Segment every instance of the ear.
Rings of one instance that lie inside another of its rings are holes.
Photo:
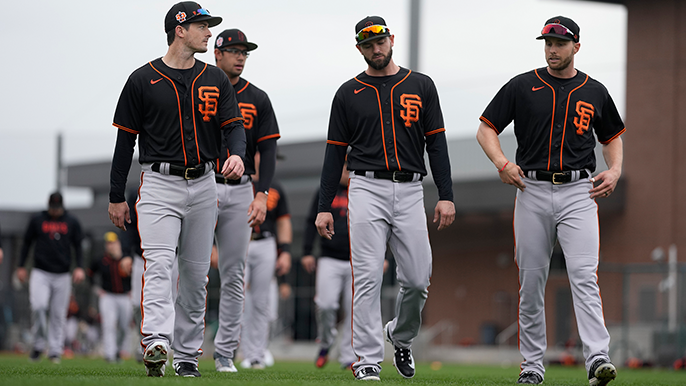
[[[181,25],[177,25],[175,28],[175,32],[177,37],[182,38],[184,37],[187,30],[183,27]]]
[[[394,45],[394,35],[390,35],[389,38],[391,45],[392,48]]]
[[[222,52],[217,48],[215,48],[214,51],[215,61],[219,61],[222,55]]]
[[[575,43],[574,44],[574,54],[576,54],[580,49],[581,43],[577,43],[579,42]]]

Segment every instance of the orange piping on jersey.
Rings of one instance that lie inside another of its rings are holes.
[[[582,84],[570,91],[567,97],[567,102],[565,112],[565,117],[563,127],[562,139],[560,149],[560,170],[563,170],[563,163],[562,165],[563,156],[562,158],[563,153],[565,136],[569,105],[572,93],[578,89],[584,86],[588,79],[588,75],[586,75],[586,78]]]
[[[402,170],[399,159],[398,158],[398,154],[396,142],[394,115],[393,92],[396,86],[403,82],[403,81],[407,79],[412,72],[412,70],[409,70],[407,75],[401,80],[397,83],[391,88],[390,96],[391,102],[391,112],[392,124],[393,136],[395,156],[398,166],[398,170]]]
[[[191,87],[191,101],[193,116],[193,122],[194,140],[196,145],[196,149],[198,160],[198,164],[202,163],[201,156],[200,158],[198,139],[196,123],[195,116],[195,99],[194,90],[195,84],[198,78],[203,74],[207,67],[206,63],[204,67],[200,72],[197,77],[193,81]]]
[[[534,71],[537,77],[545,84],[551,89],[553,95],[552,114],[550,130],[549,141],[549,149],[547,170],[550,170],[550,161],[551,155],[552,141],[554,122],[555,114],[556,98],[555,89],[551,86],[541,78],[536,69]]]
[[[436,134],[442,132],[446,131],[445,130],[444,128],[439,128],[441,129],[438,129],[425,133],[425,137],[431,135]]]
[[[482,116],[480,116],[480,120],[485,123],[490,127],[499,135],[500,133],[497,129],[494,124],[492,124],[489,120]]]
[[[339,141],[327,140],[327,144],[337,145],[342,146],[348,146],[348,143],[340,142]]]
[[[133,134],[139,134],[139,132],[132,129],[130,129],[121,125],[119,125],[115,123],[113,123],[113,127],[114,126],[120,129]]]
[[[236,94],[240,94],[242,92],[247,88],[250,83],[249,81],[246,81],[246,85],[243,88],[236,92]]]
[[[234,117],[236,118],[232,118],[224,122],[220,125],[220,128],[222,128],[227,125],[235,121],[242,120],[244,119],[241,117]]]
[[[153,66],[151,62],[148,63],[153,69],[155,71],[170,82],[174,89],[176,95],[178,112],[179,114],[179,121],[181,133],[181,141],[184,158],[184,165],[187,165],[187,161],[186,154],[184,139],[183,130],[183,123],[179,94],[174,82],[170,78],[163,74]]]
[[[280,134],[272,134],[274,135],[269,135],[258,139],[256,142],[256,143],[273,138],[280,138]]]
[[[380,119],[382,134],[382,147],[384,151],[384,157],[386,165],[387,170],[390,170],[388,164],[388,159],[385,144],[385,139],[383,119],[383,115],[381,107],[381,103],[378,89],[375,87],[369,84],[365,83],[361,81],[355,77],[354,79],[358,82],[375,90],[377,96],[378,106],[380,114]]]
[[[611,138],[609,140],[605,141],[601,141],[601,144],[608,144],[621,135],[626,131],[626,128],[623,128],[621,131]]]

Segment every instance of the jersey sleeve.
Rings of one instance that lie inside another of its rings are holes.
[[[144,106],[142,102],[142,97],[140,89],[136,83],[136,71],[128,78],[120,95],[115,111],[113,125],[124,131],[135,134],[139,134],[142,128]]]
[[[331,109],[327,138],[327,143],[344,146],[347,147],[350,141],[350,132],[347,118],[345,101],[342,95],[341,89],[339,89],[334,98]]]
[[[274,210],[276,219],[285,216],[290,216],[286,195],[283,187],[279,185],[277,187],[279,194],[279,200],[275,209]]]
[[[440,105],[438,93],[435,85],[431,78],[426,77],[425,97],[423,109],[424,109],[423,116],[423,126],[425,135],[431,135],[440,132],[445,131],[444,122],[442,112]]]
[[[245,156],[246,144],[245,130],[242,123],[243,118],[239,108],[235,90],[222,70],[217,69],[221,78],[220,82],[220,91],[218,111],[219,122],[223,132],[223,148],[228,149],[231,155],[239,155],[243,160]]]
[[[258,122],[258,134],[257,143],[266,140],[280,137],[279,129],[276,117],[270,100],[267,94],[263,93],[258,110],[260,116]]]
[[[516,107],[516,90],[517,78],[513,78],[503,86],[491,101],[479,119],[487,124],[499,134],[514,120]]]
[[[625,132],[625,127],[614,102],[611,96],[607,92],[607,96],[602,108],[600,114],[595,117],[593,125],[595,133],[600,143],[607,144]]]
[[[303,256],[311,255],[313,251],[315,241],[318,236],[317,230],[315,224],[317,213],[319,198],[319,192],[317,189],[311,203],[309,212],[307,216],[305,224],[305,228],[303,238]]]

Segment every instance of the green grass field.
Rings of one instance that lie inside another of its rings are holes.
[[[26,356],[0,354],[0,385],[59,386],[90,385],[107,386],[138,385],[178,385],[183,384],[227,386],[240,385],[344,385],[357,382],[349,371],[340,370],[336,363],[331,363],[324,369],[315,369],[313,363],[297,362],[277,362],[274,367],[263,370],[241,370],[235,374],[217,373],[211,360],[204,359],[200,361],[200,370],[203,376],[198,379],[178,378],[169,366],[165,378],[149,378],[145,376],[143,365],[131,360],[115,365],[107,364],[101,359],[79,358],[63,360],[61,364],[55,365],[44,359],[38,363],[31,363]],[[397,374],[391,363],[383,362],[381,376],[383,385],[514,385],[518,374],[518,367],[476,366],[445,364],[433,367],[428,363],[417,363],[417,376],[409,380],[404,379]],[[617,379],[610,386],[633,385],[686,385],[686,371],[642,369],[638,370],[619,368]],[[544,385],[589,385],[582,367],[569,367],[551,366],[547,371]]]

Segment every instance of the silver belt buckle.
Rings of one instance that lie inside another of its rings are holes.
[[[556,181],[556,177],[564,177],[565,173],[563,172],[559,173],[553,173],[552,178],[552,183],[556,185],[562,184],[565,182],[563,181]]]
[[[402,182],[400,181],[396,178],[396,173],[399,171],[393,171],[392,176],[392,182],[398,183]]]

